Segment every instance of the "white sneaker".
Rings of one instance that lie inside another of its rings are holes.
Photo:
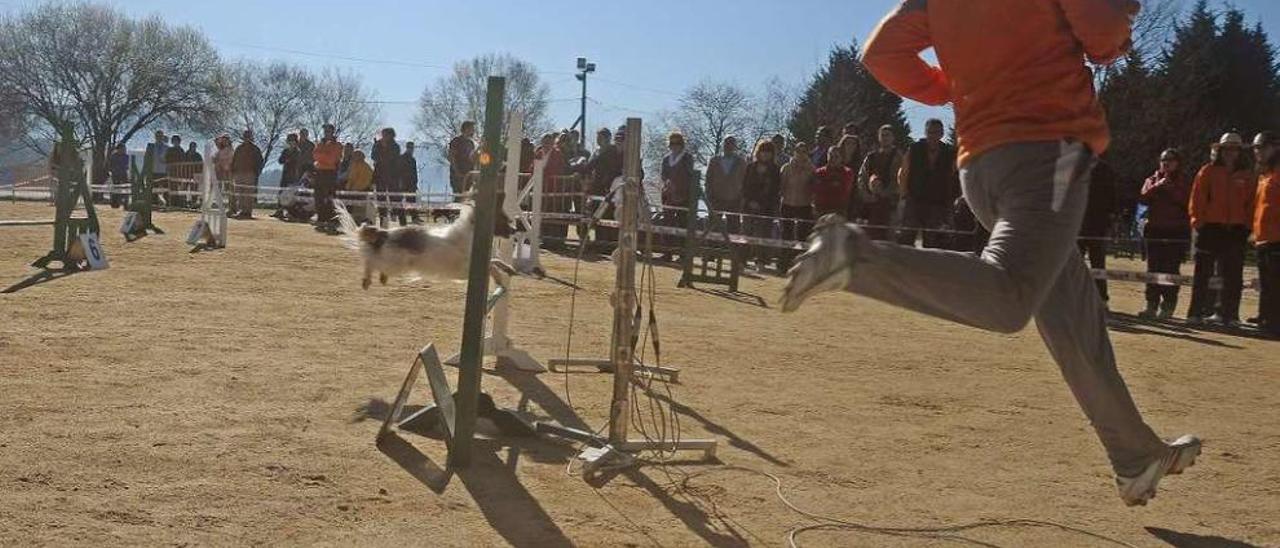
[[[803,302],[815,294],[845,289],[852,278],[853,258],[851,248],[856,238],[862,237],[859,228],[846,222],[840,215],[830,214],[819,219],[809,239],[809,250],[797,258],[795,265],[787,273],[788,281],[781,300],[782,312],[792,312],[798,309]]]
[[[1165,454],[1148,465],[1140,475],[1132,477],[1117,477],[1116,481],[1120,496],[1127,506],[1146,505],[1156,494],[1158,482],[1166,475],[1182,474],[1183,470],[1193,465],[1201,452],[1202,444],[1200,439],[1192,435],[1185,435],[1168,445]]]

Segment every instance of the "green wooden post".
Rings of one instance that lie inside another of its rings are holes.
[[[148,152],[144,156],[142,172],[138,172],[136,163],[131,160],[132,179],[130,192],[131,198],[128,209],[138,214],[138,219],[133,233],[129,237],[139,237],[145,234],[149,230],[157,234],[163,234],[163,231],[154,225],[153,218],[154,199],[153,186],[154,182],[152,173],[155,160],[152,153]]]
[[[449,449],[449,465],[456,467],[466,467],[470,464],[481,387],[484,331],[484,325],[487,313],[489,266],[492,254],[493,233],[496,216],[499,164],[506,155],[501,141],[504,116],[505,77],[489,77],[483,145],[480,156],[481,174],[475,190],[474,235],[471,249],[462,342],[459,365],[458,390],[456,398],[456,426]]]
[[[55,261],[61,262],[64,270],[71,270],[77,266],[69,262],[67,255],[73,243],[83,233],[99,233],[99,225],[83,163],[79,158],[78,143],[71,129],[66,127],[62,132],[62,140],[56,145],[58,154],[58,164],[56,168],[58,180],[55,189],[54,203],[56,208],[53,238],[50,252],[32,264],[38,268],[48,268],[49,264]],[[74,209],[82,198],[85,204],[86,218],[73,218]]]

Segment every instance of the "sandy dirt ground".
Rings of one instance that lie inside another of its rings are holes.
[[[801,509],[864,524],[889,527],[944,526],[983,520],[1048,520],[1077,529],[1011,524],[937,536],[808,531],[798,537],[801,546],[943,546],[967,540],[999,546],[1280,546],[1280,344],[1238,334],[1193,331],[1176,324],[1148,325],[1118,314],[1112,328],[1122,371],[1149,422],[1164,435],[1199,432],[1208,442],[1200,463],[1185,475],[1168,479],[1151,507],[1128,509],[1117,499],[1104,454],[1033,330],[1013,336],[993,335],[939,322],[848,295],[825,296],[795,315],[781,315],[774,304],[783,282],[772,277],[746,279],[741,296],[677,289],[674,269],[656,270],[664,363],[684,369],[673,399],[685,438],[712,436],[720,441],[719,464],[688,462],[629,470],[598,489],[568,471],[575,448],[549,440],[480,445],[472,468],[446,472],[443,442],[407,432],[379,449],[373,437],[417,350],[431,341],[450,354],[460,342],[463,283],[396,283],[362,292],[358,260],[333,237],[266,218],[231,223],[229,249],[193,254],[183,241],[193,214],[157,214],[165,234],[126,244],[118,233],[119,211],[102,211],[110,270],[77,274],[0,295],[0,545],[683,546],[785,545],[788,530],[815,522],[784,507],[763,471],[779,476],[786,496]],[[485,375],[484,387],[502,405],[592,430],[604,425],[611,378],[598,374],[523,374],[501,371]],[[542,359],[565,356],[574,260],[553,255],[545,261],[553,280],[518,279],[511,334]],[[600,356],[608,341],[613,264],[600,261],[581,263],[572,355]],[[28,263],[49,249],[50,228],[0,228],[0,288],[33,275]],[[0,219],[52,217],[48,205],[2,203]],[[1141,286],[1115,284],[1113,309],[1132,312],[1140,308]],[[427,400],[421,385],[413,403]]]

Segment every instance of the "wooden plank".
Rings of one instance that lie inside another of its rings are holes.
[[[408,398],[410,392],[418,374],[418,359],[415,359],[387,415],[385,418],[377,436],[377,440],[381,440],[386,435],[393,429],[393,425],[398,425],[400,422],[399,417]]]
[[[57,221],[53,219],[49,219],[47,220],[0,220],[0,227],[11,226],[53,226]]]
[[[428,382],[435,404],[440,410],[441,424],[445,430],[446,442],[451,448],[454,444],[454,434],[456,430],[456,419],[457,413],[456,406],[448,380],[434,345],[429,345],[420,352],[419,359],[426,374]],[[411,417],[402,422],[407,422],[414,417]],[[464,444],[470,440],[463,440]]]

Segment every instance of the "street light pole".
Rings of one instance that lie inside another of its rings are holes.
[[[589,63],[586,57],[579,57],[577,60],[577,68],[579,72],[576,77],[582,84],[581,101],[580,106],[581,110],[580,117],[577,124],[580,129],[580,140],[579,144],[582,150],[587,150],[588,132],[586,117],[587,97],[587,79],[589,74],[595,72],[596,68],[595,63]]]

